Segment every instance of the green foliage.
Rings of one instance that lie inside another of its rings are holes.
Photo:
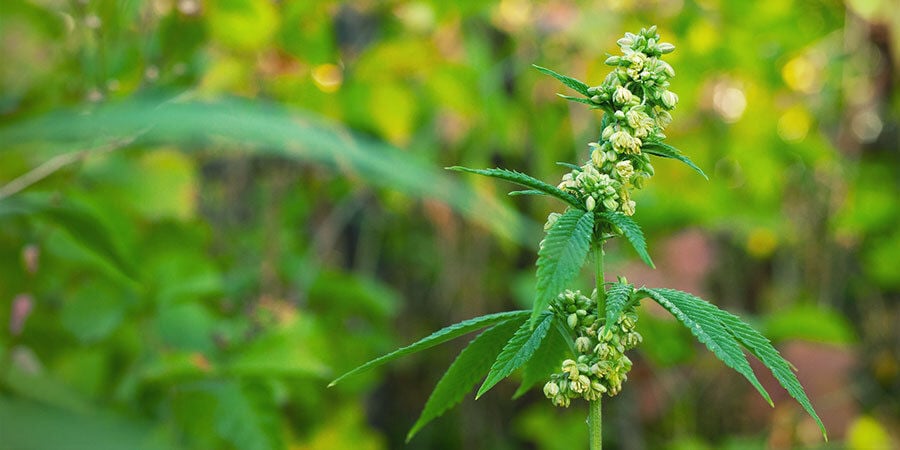
[[[657,141],[649,141],[645,143],[643,148],[642,146],[642,151],[652,155],[668,158],[675,159],[685,164],[694,170],[706,179],[709,179],[707,175],[692,161],[680,151],[676,148],[663,142]]]
[[[520,367],[529,361],[540,346],[555,319],[555,315],[545,312],[539,319],[536,325],[532,327],[528,322],[522,324],[513,336],[506,344],[494,362],[484,382],[476,394],[476,398],[480,397],[500,381],[507,377]]]
[[[280,419],[271,390],[262,384],[233,382],[219,385],[215,387],[218,404],[215,412],[217,433],[236,448],[254,450],[268,450],[284,448]]]
[[[631,302],[634,291],[634,286],[630,284],[621,281],[611,285],[607,291],[606,295],[605,314],[607,323],[615,323],[618,318]]]
[[[647,249],[647,244],[640,226],[631,218],[619,212],[604,212],[597,215],[602,219],[616,227],[629,242],[644,262],[650,267],[655,268]]]
[[[590,249],[594,224],[594,214],[578,209],[570,209],[560,216],[549,230],[538,253],[537,267],[537,290],[532,313],[532,321],[536,321],[537,317],[545,311],[551,300],[564,290],[579,272]]]
[[[588,90],[590,86],[578,80],[558,73],[552,70],[536,65],[531,65],[537,70],[558,80],[568,87],[585,96],[590,97]]]
[[[440,379],[429,397],[419,418],[407,434],[407,442],[424,426],[460,402],[467,393],[472,390],[476,383],[485,377],[498,355],[517,330],[525,323],[525,317],[508,320],[500,323],[483,332],[473,340],[469,344],[458,356]]]
[[[342,375],[328,385],[333,386],[346,378],[385,364],[398,358],[424,350],[464,335],[504,321],[527,315],[529,311],[511,311],[486,315],[464,321],[444,328],[414,343],[368,362]]]
[[[560,321],[555,321],[553,326],[532,356],[525,365],[522,375],[522,382],[514,395],[514,399],[522,396],[530,389],[539,383],[545,382],[553,372],[557,370],[565,357],[570,351],[571,337],[569,333],[565,331]]]
[[[451,170],[479,174],[500,179],[521,185],[539,191],[557,198],[567,203],[576,208],[580,208],[581,206],[577,199],[569,193],[563,191],[556,187],[534,178],[528,175],[509,170],[496,168],[494,169],[473,169],[457,166],[447,168]]]

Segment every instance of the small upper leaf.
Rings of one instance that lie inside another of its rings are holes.
[[[594,219],[594,214],[578,209],[569,209],[557,219],[556,223],[549,230],[540,250],[537,262],[537,291],[532,314],[532,320],[536,319],[538,315],[545,311],[551,300],[567,287],[568,283],[575,277],[582,266],[590,248],[592,238]]]
[[[531,313],[527,311],[510,311],[491,314],[467,320],[444,328],[410,345],[370,361],[342,375],[330,383],[329,388],[345,378],[371,369],[401,357],[424,350],[469,333],[509,319],[525,317]]]
[[[556,94],[560,97],[566,100],[584,104],[589,105],[594,108],[600,108],[596,104],[589,99],[586,98],[570,96],[561,94]]]
[[[583,82],[578,80],[558,73],[554,71],[537,65],[533,65],[534,68],[543,73],[555,78],[568,87],[585,96],[590,97],[588,92],[589,86]]]
[[[567,344],[571,339],[566,329],[559,326],[553,326],[537,350],[526,364],[523,371],[521,384],[515,393],[513,398],[518,398],[536,384],[549,379],[550,374],[559,369],[564,358],[569,348]],[[557,315],[554,320],[554,325],[558,325],[562,322]]]
[[[618,282],[613,284],[607,292],[605,309],[606,321],[607,324],[615,324],[622,312],[630,301],[634,290],[633,285],[625,283]]]
[[[583,208],[583,206],[576,197],[556,187],[525,174],[518,172],[500,168],[490,169],[473,169],[457,166],[446,168],[452,170],[473,173],[505,180],[511,182],[536,190],[540,191],[564,201],[577,208]]]
[[[476,394],[476,398],[480,397],[491,388],[514,371],[529,361],[545,337],[554,319],[554,314],[545,311],[536,327],[532,328],[528,322],[522,324],[505,346],[491,367],[486,379]]]
[[[625,238],[629,241],[638,254],[645,263],[654,269],[655,267],[648,253],[645,239],[641,229],[637,223],[630,217],[618,212],[607,212],[599,213],[600,217],[620,229]]]
[[[644,143],[641,150],[646,153],[657,156],[675,159],[682,162],[690,167],[706,179],[709,179],[707,175],[691,160],[676,148],[660,141],[649,141]]]
[[[407,442],[425,425],[461,401],[466,394],[483,378],[505,345],[525,321],[525,317],[519,317],[502,322],[485,331],[478,336],[462,351],[437,384],[430,396],[419,418],[407,434]]]
[[[542,191],[531,189],[527,190],[524,190],[512,191],[507,194],[510,196],[515,196],[536,195],[547,195],[547,193]]]

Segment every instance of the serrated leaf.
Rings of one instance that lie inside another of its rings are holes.
[[[526,364],[523,371],[522,382],[512,398],[518,398],[538,383],[549,380],[550,374],[560,369],[561,364],[570,348],[567,342],[572,340],[567,331],[562,327],[552,326],[544,340]],[[559,325],[561,321],[557,315],[554,319],[554,325]]]
[[[748,361],[739,344],[708,307],[709,303],[693,295],[680,291],[665,288],[655,289],[643,288],[640,292],[646,294],[672,314],[685,326],[718,358],[728,366],[744,376],[757,390],[771,406],[772,400],[756,377]]]
[[[566,162],[556,162],[556,164],[579,172],[583,170],[583,168],[582,167],[575,164],[570,163]]]
[[[589,86],[583,82],[578,80],[558,73],[552,70],[536,65],[531,65],[537,70],[558,80],[568,87],[585,96],[590,97],[588,92]]]
[[[521,185],[536,190],[540,191],[564,201],[577,208],[583,208],[583,205],[578,201],[576,197],[556,187],[525,174],[510,170],[497,168],[493,169],[473,169],[457,166],[446,168],[452,170],[477,174],[500,179]]]
[[[624,309],[631,299],[634,289],[631,284],[617,282],[613,284],[607,292],[605,309],[606,321],[607,324],[615,324]]]
[[[478,336],[462,351],[439,381],[430,396],[420,416],[407,435],[407,442],[423,427],[432,420],[438,417],[461,401],[464,397],[485,375],[505,345],[524,322],[526,318],[522,317],[502,322],[485,331]]]
[[[655,268],[648,252],[645,239],[642,231],[638,224],[630,217],[618,212],[602,212],[599,216],[621,230],[623,236],[629,241],[640,257],[650,268]]]
[[[657,141],[650,141],[644,143],[640,151],[656,156],[674,159],[682,162],[690,167],[706,179],[709,179],[707,175],[694,163],[678,149],[665,143]]]
[[[516,191],[512,191],[507,194],[510,196],[516,196],[537,195],[548,195],[547,193],[542,191],[536,190],[520,190]]]
[[[815,411],[802,386],[794,373],[789,362],[783,358],[771,344],[769,340],[735,315],[710,305],[715,311],[716,316],[729,332],[770,370],[774,376],[785,389],[807,412],[817,423],[823,435],[827,441],[827,434],[823,423]]]
[[[537,325],[532,328],[529,322],[523,323],[508,342],[492,365],[486,378],[476,395],[476,399],[480,397],[500,381],[508,376],[514,371],[529,361],[542,342],[553,322],[554,314],[545,311]]]
[[[345,378],[361,373],[407,355],[422,351],[458,337],[487,327],[506,320],[525,317],[531,313],[524,311],[511,311],[491,314],[471,319],[446,327],[410,345],[370,361],[342,375],[330,383],[329,387],[333,386]]]
[[[566,100],[580,103],[584,104],[589,105],[594,108],[598,108],[598,105],[591,101],[590,99],[565,95],[561,94],[556,94],[560,97]]]
[[[537,267],[537,290],[532,315],[532,321],[545,311],[551,300],[564,290],[571,281],[578,273],[583,264],[591,245],[594,221],[593,213],[575,209],[569,209],[558,218],[556,222],[550,229],[538,254]]]

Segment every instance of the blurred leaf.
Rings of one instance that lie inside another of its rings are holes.
[[[371,428],[360,408],[354,405],[344,407],[335,413],[326,415],[327,421],[316,429],[309,441],[303,444],[293,444],[291,448],[299,450],[328,450],[343,449],[366,450],[379,450],[387,448],[384,438],[375,430]]]
[[[568,87],[585,96],[590,97],[588,90],[590,86],[578,80],[558,73],[546,68],[535,65],[531,65],[537,70],[558,80]]]
[[[870,416],[860,416],[853,421],[848,428],[846,442],[848,450],[886,449],[894,447],[894,442],[886,428],[877,420]]]
[[[110,284],[92,280],[79,287],[64,301],[61,312],[61,319],[63,327],[83,342],[88,343],[100,340],[110,335],[121,322],[125,314],[128,304],[132,302],[128,294],[111,286]]]
[[[825,307],[811,304],[796,304],[780,310],[775,313],[766,316],[762,326],[767,337],[776,342],[798,339],[831,344],[848,345],[855,343],[856,339],[853,328],[845,317]]]
[[[298,318],[291,323],[278,326],[268,330],[260,336],[255,338],[244,347],[236,350],[226,367],[227,372],[236,376],[255,376],[259,377],[276,376],[305,376],[324,377],[331,371],[318,355],[327,350],[322,346],[310,319]]]
[[[280,414],[271,390],[262,384],[227,381],[219,384],[214,390],[218,403],[215,413],[216,420],[216,429],[220,435],[235,448],[245,450],[276,450],[284,448],[283,428],[280,423]]]
[[[215,317],[202,305],[195,303],[185,303],[185,304],[166,306],[161,307],[156,318],[156,330],[164,343],[177,349],[195,351],[208,353],[213,351],[214,347],[212,334],[216,323]]]
[[[208,24],[213,39],[226,46],[243,51],[252,51],[259,50],[271,42],[279,26],[279,17],[273,4],[265,0],[216,0],[209,3],[209,15]]]

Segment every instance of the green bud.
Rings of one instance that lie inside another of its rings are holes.
[[[569,315],[567,319],[567,323],[571,329],[573,329],[577,327],[578,323],[578,316],[574,313]]]
[[[545,384],[543,389],[544,395],[548,398],[553,398],[559,394],[559,386],[555,382],[551,381]]]
[[[575,341],[575,346],[577,351],[581,353],[585,353],[589,352],[592,346],[592,342],[590,338],[584,336],[580,336]]]
[[[661,54],[667,54],[672,52],[675,50],[675,46],[670,43],[664,42],[657,45]]]
[[[605,60],[605,64],[608,65],[613,66],[617,66],[622,62],[622,58],[619,56],[611,56]]]

